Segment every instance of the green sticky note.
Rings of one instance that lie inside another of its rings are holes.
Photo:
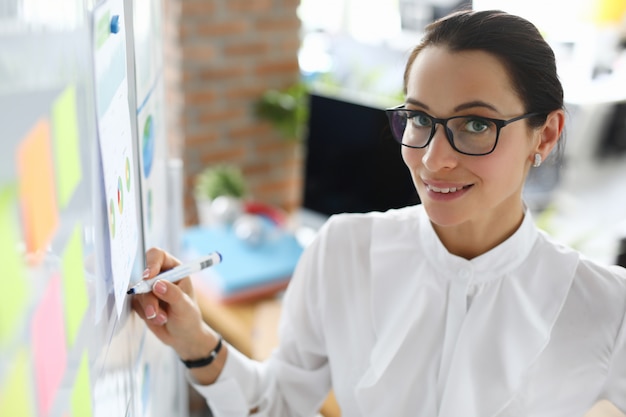
[[[24,260],[19,253],[17,247],[19,241],[17,227],[18,222],[17,209],[17,192],[15,188],[6,187],[0,189],[0,253],[2,257],[0,264],[0,279],[3,285],[3,291],[0,291],[0,343],[6,341],[15,330],[26,308],[28,299],[28,291],[26,279]]]
[[[55,148],[56,162],[57,195],[60,207],[65,207],[73,194],[82,177],[82,169],[81,165],[79,135],[77,118],[76,97],[75,86],[70,86],[57,98],[52,107],[52,113],[53,135]]]
[[[87,289],[85,279],[83,251],[83,247],[80,227],[76,226],[71,236],[63,253],[62,259],[63,277],[63,288],[68,346],[72,346],[75,340],[88,305]]]
[[[86,351],[82,357],[75,381],[71,396],[71,402],[72,416],[77,417],[90,417],[93,415],[92,410],[92,404],[89,363]]]
[[[9,370],[8,377],[2,382],[0,394],[0,416],[13,416],[28,417],[35,416],[33,405],[34,402],[32,392],[32,388],[34,385],[30,379],[31,371],[29,364],[28,354],[25,350],[21,350],[11,363],[11,369]]]

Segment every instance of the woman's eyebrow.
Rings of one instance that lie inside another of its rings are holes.
[[[410,104],[421,107],[426,110],[429,110],[429,107],[425,104],[421,102],[418,100],[408,97],[407,97],[405,101]]]
[[[479,100],[474,100],[476,101],[472,101],[465,103],[464,103],[455,107],[454,110],[456,112],[469,109],[472,108],[480,107],[489,109],[496,112],[500,113],[496,107],[486,102]]]
[[[496,112],[500,113],[497,108],[493,105],[489,103],[485,102],[481,100],[476,100],[465,103],[459,105],[454,108],[454,112],[458,112],[464,110],[480,107],[489,109]],[[414,105],[422,108],[426,110],[430,110],[429,106],[422,102],[416,99],[409,97],[406,98],[406,103]]]

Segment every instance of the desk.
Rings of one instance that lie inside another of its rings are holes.
[[[278,342],[277,331],[280,309],[280,303],[274,296],[251,301],[229,304],[222,303],[201,291],[196,291],[196,296],[204,321],[225,338],[230,344],[249,357],[260,360],[267,358]],[[325,417],[340,417],[341,413],[332,391],[319,412]]]

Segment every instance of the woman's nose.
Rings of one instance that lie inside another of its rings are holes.
[[[436,126],[434,135],[427,147],[422,159],[423,165],[430,171],[435,172],[444,169],[450,169],[455,167],[458,161],[458,153],[451,145],[445,133],[445,126]]]

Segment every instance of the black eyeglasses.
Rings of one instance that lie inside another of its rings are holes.
[[[500,130],[505,126],[511,123],[542,114],[540,113],[529,113],[506,120],[496,119],[473,115],[457,116],[444,119],[433,117],[422,111],[406,109],[404,104],[386,110],[394,139],[402,145],[412,148],[424,148],[429,145],[436,131],[436,125],[441,124],[444,128],[445,135],[452,148],[461,154],[477,156],[486,155],[494,151],[498,141]]]

